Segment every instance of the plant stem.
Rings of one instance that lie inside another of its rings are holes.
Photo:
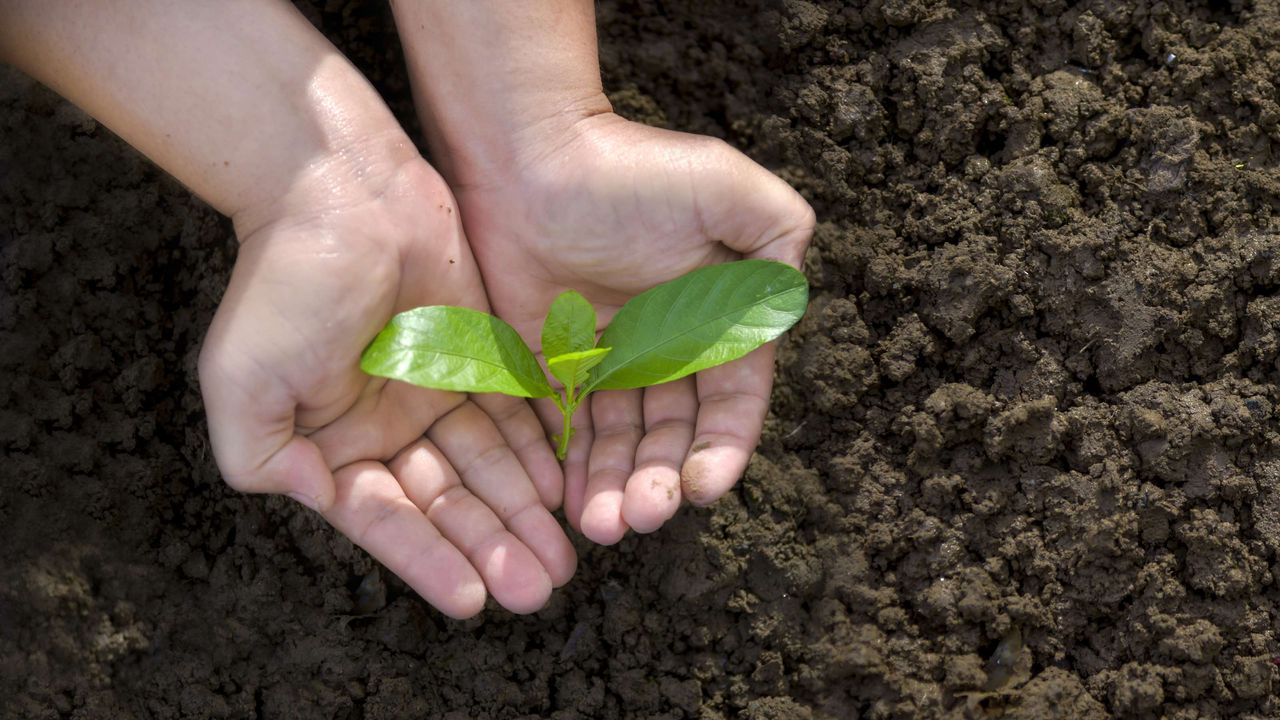
[[[577,404],[582,400],[580,395],[575,401],[574,394],[574,387],[570,385],[565,387],[560,396],[552,396],[555,403],[562,414],[563,420],[562,432],[559,436],[559,442],[556,451],[557,460],[563,461],[567,454],[568,444],[572,434],[572,417],[576,409]]]
[[[572,427],[571,422],[573,410],[568,408],[562,408],[563,424],[559,445],[556,451],[557,459],[563,461],[567,454],[568,445],[572,432]]]

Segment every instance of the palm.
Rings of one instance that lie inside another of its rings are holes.
[[[798,265],[813,225],[811,209],[789,187],[727,146],[713,139],[664,131],[604,116],[590,119],[573,139],[530,161],[519,177],[476,183],[457,190],[463,217],[495,311],[537,348],[542,319],[554,296],[575,288],[596,305],[602,327],[628,298],[700,266],[744,256],[773,258]],[[647,533],[673,515],[682,498],[702,503],[713,501],[738,479],[761,432],[772,374],[772,349],[766,348],[737,362],[680,381],[642,391],[603,392],[591,397],[590,411],[575,419],[576,434],[565,468],[565,508],[571,521],[595,541],[613,543],[630,527]]]
[[[485,307],[480,278],[455,218],[447,209],[453,201],[426,164],[414,164],[398,177],[387,197],[262,228],[246,236],[228,290],[211,327],[201,359],[201,375],[215,453],[227,482],[245,491],[284,492],[321,511],[334,526],[370,552],[444,612],[457,616],[473,615],[483,604],[486,589],[511,610],[530,611],[543,605],[552,585],[566,581],[573,571],[573,550],[544,505],[558,501],[547,487],[560,478],[542,478],[542,497],[523,468],[539,466],[540,427],[522,402],[478,399],[369,378],[357,366],[362,349],[393,313],[429,303]],[[475,402],[501,420],[496,426]],[[510,447],[524,448],[519,458]]]

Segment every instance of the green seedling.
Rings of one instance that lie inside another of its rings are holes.
[[[552,301],[541,334],[542,353],[549,373],[562,387],[553,388],[534,353],[511,326],[490,314],[455,306],[424,306],[396,315],[364,351],[360,366],[367,374],[395,379],[423,387],[469,393],[497,392],[527,398],[551,398],[563,415],[563,431],[555,437],[557,457],[563,460],[573,431],[570,419],[585,398],[596,390],[631,389],[666,383],[741,357],[782,334],[799,320],[807,306],[808,288],[803,274],[786,264],[764,260],[748,260],[703,267],[636,296],[622,306],[597,341],[595,308],[581,295],[571,289]]]

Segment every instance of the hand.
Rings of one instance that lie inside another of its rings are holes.
[[[536,418],[525,402],[424,391],[365,377],[356,366],[362,349],[394,312],[430,302],[485,306],[478,274],[461,233],[450,195],[435,172],[425,164],[373,87],[290,3],[252,0],[141,0],[118,4],[9,0],[0,23],[0,58],[28,71],[85,109],[220,211],[232,217],[243,242],[236,267],[203,349],[200,371],[214,453],[230,485],[246,491],[287,493],[316,509],[443,611],[461,618],[482,608],[486,586],[499,602],[518,613],[534,610],[574,572],[574,551],[546,508],[560,504],[561,477]]]
[[[572,287],[596,305],[601,329],[623,303],[640,292],[701,266],[744,257],[774,259],[799,267],[814,227],[813,209],[785,183],[718,139],[650,128],[606,113],[586,117],[535,143],[505,172],[484,172],[454,165],[453,175],[466,180],[454,186],[468,235],[496,313],[511,323],[532,346],[538,349],[542,319],[555,296]],[[762,432],[772,382],[774,349],[771,344],[740,360],[672,383],[641,390],[597,392],[580,408],[565,467],[564,507],[570,522],[592,541],[611,545],[630,530],[653,532],[675,513],[683,499],[706,505],[724,494],[741,476]],[[557,431],[556,410],[545,402],[538,408],[549,431]]]
[[[401,165],[379,191],[357,199],[345,183],[340,202],[324,191],[311,196],[331,199],[303,203],[296,188],[288,205],[301,211],[281,218],[255,218],[247,228],[236,218],[242,244],[227,292],[214,318],[200,358],[200,374],[215,457],[229,485],[241,491],[283,493],[320,512],[334,526],[372,554],[446,615],[465,618],[482,610],[487,590],[511,612],[532,612],[545,605],[552,587],[565,583],[575,570],[575,552],[548,508],[559,505],[561,477],[541,427],[527,403],[513,398],[472,398],[369,377],[358,370],[360,352],[394,313],[422,305],[447,304],[486,308],[483,289],[447,188],[431,168],[418,158]]]

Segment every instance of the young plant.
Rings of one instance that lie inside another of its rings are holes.
[[[764,260],[748,260],[703,267],[635,296],[622,307],[597,341],[595,308],[580,294],[571,290],[556,297],[549,310],[541,334],[542,352],[549,372],[563,386],[557,391],[548,380],[534,354],[510,325],[492,315],[462,307],[424,306],[396,315],[362,354],[361,368],[367,373],[430,388],[472,393],[495,392],[530,398],[550,397],[563,415],[563,431],[555,437],[558,458],[563,460],[572,434],[571,418],[584,399],[595,390],[640,388],[667,382],[737,359],[782,334],[799,320],[807,306],[808,286],[803,274],[786,264]]]

